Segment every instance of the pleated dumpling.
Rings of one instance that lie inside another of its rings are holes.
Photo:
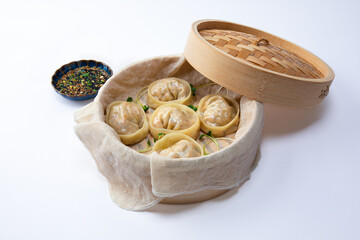
[[[159,155],[168,157],[173,158],[184,158],[199,157],[203,155],[203,149],[200,144],[190,137],[184,134],[178,133],[171,133],[166,135],[155,143],[153,150],[158,152]]]
[[[201,123],[201,130],[205,132],[211,131],[214,137],[221,137],[233,133],[237,130],[239,122],[239,112],[240,114],[239,104],[233,99],[229,97],[224,95],[213,94],[204,97],[200,100],[197,113],[200,119]]]
[[[200,129],[200,121],[195,111],[188,107],[182,104],[170,103],[159,107],[154,111],[150,118],[149,122],[150,128],[150,132],[154,138],[157,138],[159,133],[164,133],[166,134],[174,132],[181,133],[185,134],[195,139],[198,137]]]
[[[149,127],[145,113],[141,107],[136,103],[132,102],[120,101],[116,101],[108,105],[106,113],[106,123],[112,127],[118,134],[121,140],[125,145],[129,145],[137,143],[143,140],[147,135],[149,131]]]
[[[152,108],[155,109],[160,106],[169,103],[176,103],[180,104],[189,105],[193,103],[193,98],[194,98],[192,93],[190,84],[186,81],[178,78],[170,77],[172,78],[166,78],[155,81],[149,85],[148,89],[147,100],[148,105]]]

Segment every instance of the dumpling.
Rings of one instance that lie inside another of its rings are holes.
[[[203,155],[203,149],[200,144],[190,137],[186,135],[179,133],[171,133],[166,135],[158,141],[155,144],[153,149],[158,152],[159,155],[168,157],[173,158],[182,158],[199,157]]]
[[[148,105],[152,108],[155,109],[160,106],[169,103],[176,103],[180,104],[189,105],[193,103],[194,97],[193,97],[190,85],[187,81],[177,78],[172,77],[170,78],[166,78],[155,81],[149,85],[148,89],[147,100]]]
[[[106,123],[112,127],[118,134],[121,140],[125,145],[129,145],[137,143],[144,139],[147,135],[149,131],[149,127],[145,113],[141,107],[136,103],[132,102],[120,101],[116,101],[108,105],[106,113]]]
[[[195,111],[188,107],[184,105],[173,103],[170,104],[162,105],[155,110],[151,116],[149,122],[150,128],[150,132],[154,138],[157,138],[159,133],[164,133],[166,134],[174,132],[182,133],[187,135],[195,139],[198,137],[200,129],[200,121]]]
[[[196,157],[201,156],[201,152],[200,151],[193,142],[191,142],[188,140],[180,140],[173,145],[163,150],[159,153],[162,156],[167,156],[173,158],[181,158]]]
[[[214,137],[221,137],[235,132],[237,129],[239,121],[239,104],[234,100],[224,95],[213,94],[204,97],[200,100],[197,113],[200,119],[201,123],[201,130],[205,132],[211,131]]]

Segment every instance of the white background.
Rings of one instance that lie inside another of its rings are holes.
[[[360,82],[359,60],[360,50],[360,4],[356,1],[227,1],[158,1],[54,1],[0,1],[0,113],[0,239],[222,239],[360,239],[360,96],[359,92]],[[94,59],[106,62],[115,72],[135,61],[155,56],[182,53],[192,21],[205,18],[223,19],[262,29],[296,43],[319,56],[335,70],[336,77],[330,89],[330,94],[319,107],[309,110],[286,109],[265,104],[266,120],[262,144],[262,158],[251,179],[241,188],[204,203],[178,206],[158,205],[145,212],[133,212],[120,209],[109,198],[106,180],[98,171],[89,153],[73,133],[73,113],[88,102],[74,102],[63,98],[55,93],[50,84],[51,76],[58,67],[73,60]]]

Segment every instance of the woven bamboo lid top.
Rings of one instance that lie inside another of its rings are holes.
[[[237,58],[242,59],[252,64],[277,72],[299,77],[308,78],[322,78],[323,74],[319,71],[311,64],[295,54],[290,52],[285,49],[275,45],[267,40],[248,33],[229,30],[213,29],[208,30],[203,30],[199,32],[202,37],[219,49]]]
[[[291,107],[313,107],[320,103],[328,94],[332,82],[335,76],[334,71],[322,60],[308,51],[290,42],[266,32],[239,24],[217,20],[199,20],[192,25],[184,52],[185,59],[199,72],[211,80],[226,88],[255,100]]]

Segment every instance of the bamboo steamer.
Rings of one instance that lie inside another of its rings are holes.
[[[240,94],[249,99],[257,100],[256,105],[251,111],[255,116],[251,121],[259,123],[249,125],[244,136],[253,136],[251,141],[244,139],[241,146],[245,143],[250,146],[246,153],[251,153],[251,158],[246,161],[251,162],[251,171],[255,168],[260,157],[259,146],[264,119],[262,102],[272,103],[284,106],[301,108],[314,106],[318,104],[327,96],[331,84],[335,76],[333,71],[325,62],[306,50],[294,44],[265,32],[252,28],[228,22],[215,20],[201,20],[193,24],[183,53],[187,61],[182,67],[195,69],[200,74],[224,87]],[[147,60],[130,66],[108,80],[95,100],[105,106],[119,97],[112,91],[116,88],[121,88],[124,79],[128,79],[128,84],[132,85],[131,76],[141,73],[139,69],[152,67],[158,71],[150,76],[136,76],[143,80],[154,77],[156,74],[160,76],[163,70],[174,64],[176,65],[180,58],[176,56],[169,56]],[[151,173],[146,173],[142,178],[146,184],[152,187],[152,192],[159,197],[162,197],[161,203],[170,204],[184,204],[200,202],[217,197],[225,193],[235,186],[227,188],[205,188],[200,191],[163,197],[154,190]],[[138,167],[147,166],[149,160],[142,160]],[[165,165],[164,171],[169,170],[169,165]],[[160,68],[158,64],[167,63]],[[239,183],[241,187],[246,179]]]
[[[215,190],[209,189],[207,190],[203,190],[203,191],[190,194],[184,194],[174,197],[168,197],[163,199],[160,203],[167,204],[186,204],[202,202],[208,200],[215,198],[229,191],[230,190]]]
[[[331,84],[335,76],[334,72],[327,64],[310,52],[290,42],[260,30],[229,22],[214,20],[201,20],[193,23],[185,48],[184,55],[188,62],[203,75],[222,86],[255,100],[290,107],[309,108],[317,105],[327,96]]]
[[[290,42],[260,30],[229,22],[216,20],[200,20],[192,24],[184,52],[185,58],[195,69],[208,78],[222,86],[249,98],[264,102],[290,107],[305,108],[316,106],[328,95],[330,86],[335,76],[334,71],[322,60],[308,51]],[[229,190],[207,190],[201,192],[164,199],[161,203],[178,204],[200,202],[219,196]]]

